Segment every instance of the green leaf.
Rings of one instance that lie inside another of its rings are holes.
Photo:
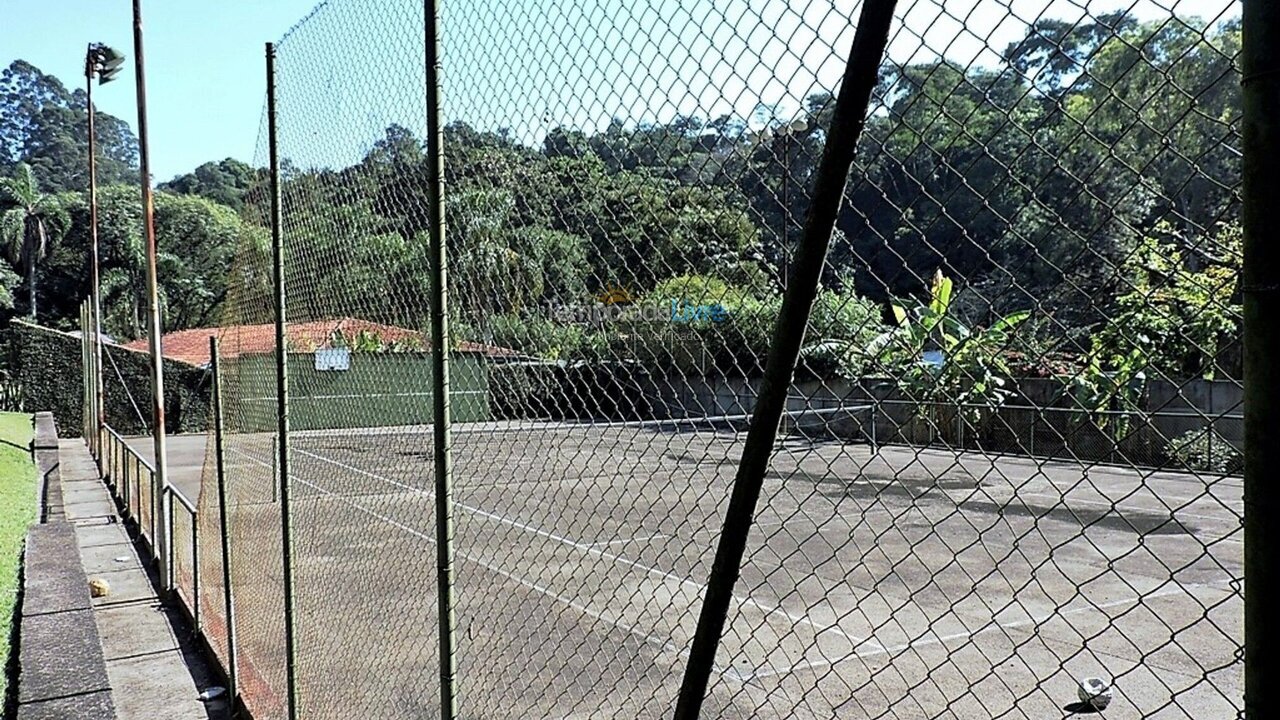
[[[1012,329],[1028,319],[1030,315],[1030,311],[1020,311],[1005,316],[996,321],[989,330],[992,331],[1004,331]]]
[[[935,276],[931,290],[931,295],[930,310],[937,315],[945,315],[949,307],[951,299],[953,286],[953,281],[940,272]]]
[[[902,327],[906,327],[908,323],[908,318],[906,310],[898,305],[894,304],[890,306],[897,325]]]

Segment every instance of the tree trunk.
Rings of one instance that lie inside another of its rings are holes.
[[[29,259],[26,270],[26,274],[29,308],[29,314],[31,322],[35,323],[37,318],[36,293],[36,272],[35,263]]]

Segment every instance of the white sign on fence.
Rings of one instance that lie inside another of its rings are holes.
[[[345,347],[317,349],[314,354],[315,367],[316,371],[345,371],[350,369],[350,349]]]

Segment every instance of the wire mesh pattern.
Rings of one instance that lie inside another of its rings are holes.
[[[300,22],[274,48],[287,343],[275,347],[271,252],[256,239],[241,248],[219,337],[228,517],[220,516],[213,455],[205,457],[198,514],[178,513],[178,538],[199,536],[199,549],[176,548],[179,584],[224,663],[235,652],[240,698],[256,718],[440,717],[434,395],[448,388],[451,440],[458,717],[671,717],[784,296],[799,282],[789,269],[800,244],[859,6],[853,3],[489,0],[441,3],[443,181],[450,375],[432,376],[430,326],[431,161],[426,149],[426,30],[422,2],[330,0]],[[1051,717],[1076,701],[1081,678],[1103,677],[1119,714],[1137,717],[1243,717],[1240,232],[1239,5],[1231,0],[1094,3],[905,0],[899,6],[826,262],[702,709],[702,717]],[[277,350],[288,358],[288,438],[277,435]],[[236,634],[230,639],[219,536],[227,527]],[[271,195],[265,181],[246,205],[248,219],[269,227]],[[264,131],[257,164],[266,168],[272,149]]]

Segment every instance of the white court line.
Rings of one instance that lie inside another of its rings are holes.
[[[1187,593],[1186,588],[1179,586],[1135,598],[1126,598],[1099,604],[1058,611],[1044,617],[1005,622],[991,622],[974,631],[965,631],[922,639],[887,647],[882,645],[877,649],[867,652],[856,651],[838,658],[817,660],[781,669],[745,674],[748,680],[788,674],[795,672],[834,666],[850,659],[857,658],[863,659],[901,652],[910,649],[948,643],[954,640],[971,639],[988,632],[999,629],[1014,629],[1031,625],[1040,625],[1051,620],[1091,611],[1097,611],[1174,595]]]
[[[603,558],[682,585],[696,590],[700,594],[705,594],[706,585],[637,562],[561,535],[456,501],[455,506],[477,516],[519,529]],[[814,629],[816,635],[831,632],[843,637],[855,647],[872,641],[865,638],[854,638],[835,625],[822,626],[803,615],[796,615],[782,607],[766,604],[749,597],[741,598],[734,596],[738,603],[752,606],[768,615],[781,615],[797,625],[805,625]],[[396,481],[305,450],[295,449],[296,453],[306,455],[358,474],[363,475],[418,494],[433,495],[431,491]]]
[[[565,604],[585,615],[627,632],[640,639],[665,651],[676,652],[681,655],[688,652],[678,650],[671,642],[648,634],[620,620],[612,618],[543,587],[478,558],[459,551],[457,556],[546,596]],[[298,477],[298,482],[314,489],[324,495],[334,498],[402,531],[433,545],[437,544],[435,538],[366,507],[348,497],[334,492]],[[234,448],[230,448],[232,452],[239,454],[261,465],[269,467],[269,464]],[[724,673],[724,669],[714,666],[717,672]]]
[[[626,544],[636,542],[645,542],[663,538],[670,537],[669,535],[662,533],[652,535],[632,538],[621,538],[612,540],[593,543],[588,547],[606,547],[618,544]]]

